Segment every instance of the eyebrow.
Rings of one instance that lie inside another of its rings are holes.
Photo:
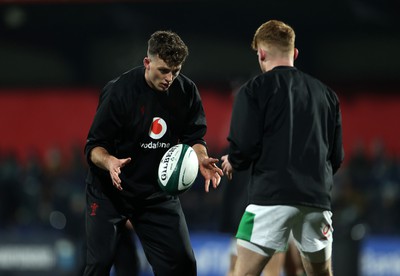
[[[176,72],[181,70],[181,68],[176,68],[172,69],[168,67],[160,66],[162,67],[158,67],[158,70],[163,70],[167,71]]]

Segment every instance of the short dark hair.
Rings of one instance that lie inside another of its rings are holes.
[[[185,60],[189,53],[188,48],[179,36],[175,33],[171,31],[157,31],[151,35],[148,41],[148,55],[156,55],[160,58],[169,66],[177,66],[183,64]]]

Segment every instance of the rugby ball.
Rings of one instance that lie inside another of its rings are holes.
[[[163,156],[159,163],[158,174],[158,183],[162,190],[171,195],[178,195],[188,190],[194,182],[197,176],[199,168],[198,159],[196,153],[193,148],[185,144],[177,144],[169,149]]]

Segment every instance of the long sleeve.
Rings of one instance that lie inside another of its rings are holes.
[[[340,107],[339,102],[337,106],[336,122],[336,126],[334,134],[334,139],[333,144],[332,153],[330,158],[332,166],[332,171],[334,175],[340,167],[344,159],[344,151],[342,141],[342,120]]]
[[[254,160],[259,156],[262,136],[262,124],[260,121],[262,117],[259,113],[260,109],[255,98],[250,93],[246,86],[243,86],[237,95],[234,103],[228,139],[230,143],[230,147],[229,160],[235,170],[243,170],[248,168],[253,160]]]

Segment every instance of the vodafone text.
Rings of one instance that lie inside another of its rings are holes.
[[[150,149],[164,148],[168,148],[170,147],[170,143],[154,142],[151,142],[147,143],[140,143],[140,146],[141,148]]]

